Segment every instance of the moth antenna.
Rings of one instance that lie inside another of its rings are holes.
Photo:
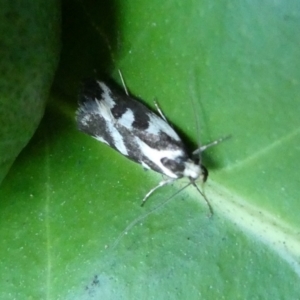
[[[191,182],[192,185],[193,183],[193,185],[202,196],[206,202],[209,208],[210,213],[210,217],[212,217],[214,213],[213,209],[209,201],[204,192],[201,192],[201,191],[195,182]]]
[[[93,16],[89,13],[83,0],[78,1],[81,5],[83,10],[86,17],[89,21],[89,24],[96,30],[99,35],[104,41],[109,51],[108,52],[110,56],[111,61],[113,62],[113,65],[116,65],[116,60],[113,54],[114,52],[109,40],[107,36],[107,33],[102,30],[96,23],[94,20]]]
[[[200,135],[200,125],[199,118],[197,116],[196,103],[194,95],[191,98],[191,102],[193,107],[192,108],[192,112],[193,110],[194,118],[196,127],[196,131],[198,142],[197,140],[198,148],[201,148]],[[198,159],[199,157],[199,161],[201,161],[201,152],[196,153],[199,154]]]
[[[123,87],[125,92],[127,96],[129,96],[127,88],[125,84],[125,81],[124,80],[121,72],[119,68],[118,70],[119,74]]]
[[[117,238],[112,246],[112,249],[115,249],[118,244],[125,234],[127,234],[130,229],[134,227],[137,223],[146,218],[153,213],[157,211],[162,207],[164,206],[170,201],[178,194],[193,183],[191,182],[190,182],[177,191],[169,197],[163,202],[155,207],[145,214],[137,218],[130,223],[121,233]],[[201,192],[200,193],[203,195]]]

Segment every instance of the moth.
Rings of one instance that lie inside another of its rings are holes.
[[[207,180],[208,172],[201,160],[201,153],[208,148],[221,142],[223,138],[198,148],[189,155],[185,145],[177,133],[168,122],[166,118],[156,103],[157,114],[155,113],[135,98],[129,95],[125,86],[125,92],[116,86],[94,79],[89,79],[84,84],[79,97],[79,107],[76,113],[77,126],[79,130],[91,136],[97,140],[113,148],[123,155],[147,169],[153,170],[166,176],[168,178],[163,180],[146,194],[142,201],[142,206],[152,193],[158,189],[179,179],[185,177],[189,179],[189,184],[195,186],[208,204],[211,214],[213,213],[212,207],[206,197],[200,190],[196,184],[196,180],[200,179],[203,183]]]

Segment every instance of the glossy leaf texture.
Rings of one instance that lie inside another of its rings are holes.
[[[0,6],[0,34],[1,38],[0,55],[0,72],[1,76],[0,81],[0,183],[1,183],[15,159],[32,137],[44,113],[45,106],[53,80],[55,71],[58,64],[60,48],[60,5],[58,1],[38,1],[40,0],[25,4],[20,1],[1,1]]]
[[[100,2],[64,2],[63,52],[52,95],[42,123],[33,139],[19,157],[1,187],[0,265],[1,299],[29,298],[36,299],[297,299],[299,295],[299,256],[300,252],[299,231],[299,131],[300,61],[298,57],[300,42],[298,31],[300,23],[300,9],[298,1],[277,2],[204,1],[189,1],[182,2],[166,1],[117,1],[109,4]],[[185,184],[186,180],[157,191],[142,209],[140,202],[144,195],[162,179],[161,175],[144,169],[108,147],[77,131],[74,118],[78,91],[82,78],[111,76],[120,83],[117,69],[121,70],[130,92],[152,107],[156,99],[166,116],[192,148],[230,133],[232,138],[204,153],[202,160],[211,173],[204,190],[215,211],[211,218],[205,201],[192,186],[149,215],[145,215],[165,201]],[[124,230],[134,220],[138,220],[132,228]]]

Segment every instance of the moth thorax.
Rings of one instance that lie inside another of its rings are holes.
[[[186,177],[188,177],[192,179],[196,179],[200,176],[201,172],[201,170],[200,166],[191,160],[189,160],[185,162],[185,168],[183,174]]]
[[[195,180],[199,178],[200,178],[202,182],[205,182],[207,178],[208,174],[208,172],[206,168],[202,165],[200,165],[191,160],[190,160],[186,162],[185,163],[185,168],[183,174],[186,177],[190,178],[191,180]]]

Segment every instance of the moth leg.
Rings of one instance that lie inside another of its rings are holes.
[[[216,140],[208,144],[202,146],[193,151],[192,155],[196,155],[200,153],[201,153],[206,150],[206,149],[216,145],[224,141],[225,140],[230,138],[231,137],[230,135],[225,137],[224,137]]]
[[[167,123],[168,123],[168,122],[162,111],[159,106],[157,102],[158,101],[154,101],[154,104],[159,114],[163,120]]]
[[[129,96],[127,88],[125,84],[125,82],[123,78],[123,76],[120,69],[118,69],[119,74],[123,87],[125,92],[127,96]]]
[[[151,189],[145,196],[142,201],[141,207],[142,206],[143,206],[148,198],[152,195],[153,192],[162,187],[170,183],[171,183],[177,179],[172,178],[170,179],[164,180],[160,182],[157,186]]]

